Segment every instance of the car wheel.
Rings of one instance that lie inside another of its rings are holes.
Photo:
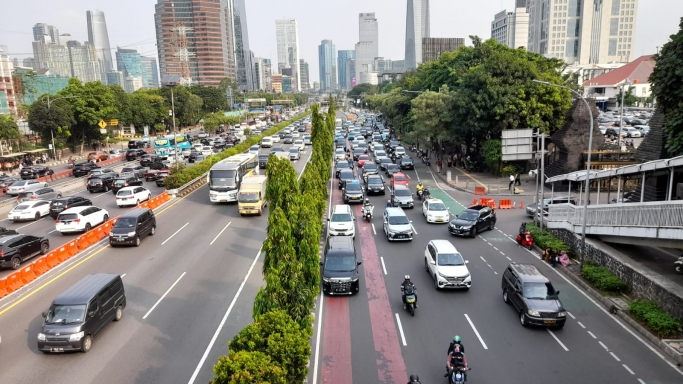
[[[49,244],[45,243],[41,245],[41,253],[42,255],[46,255],[49,251]]]
[[[473,226],[471,230],[471,236],[472,238],[476,238],[477,234],[477,231],[476,224],[474,225]]]
[[[425,271],[429,273],[429,271],[428,262],[426,258],[424,261],[424,263]]]
[[[503,291],[503,299],[506,304],[509,304],[510,302],[507,291],[505,288]]]
[[[495,228],[495,221],[492,221],[490,226],[489,229],[490,230],[494,230]]]
[[[89,232],[92,228],[91,224],[90,223],[86,223],[85,228],[85,232]]]
[[[12,258],[10,262],[11,264],[11,268],[15,270],[16,270],[20,269],[21,265],[21,261],[20,258],[15,256],[15,257]]]
[[[140,199],[136,200],[136,205],[135,203],[136,206],[140,204],[140,200],[138,200]]]
[[[137,236],[135,242],[135,246],[138,247],[139,247],[140,243],[141,243],[140,236]]]
[[[156,228],[155,226],[152,226],[150,231],[149,235],[152,236],[155,234]]]
[[[528,324],[526,316],[524,312],[520,312],[520,322],[523,327],[526,327]]]
[[[433,276],[434,283],[434,287],[437,291],[441,289],[440,288],[438,284],[438,280],[436,275]]]
[[[123,313],[123,309],[121,305],[119,305],[116,310],[114,321],[118,321],[121,320]]]
[[[83,338],[83,342],[81,350],[84,353],[88,353],[92,346],[92,338],[90,335],[86,335],[84,339]]]
[[[109,217],[106,213],[103,218],[103,223],[106,223],[109,219]]]
[[[105,193],[109,191],[109,187],[107,185],[106,187],[105,185],[104,190]]]
[[[35,220],[39,220],[40,218],[41,217],[39,212],[36,212],[35,216]]]

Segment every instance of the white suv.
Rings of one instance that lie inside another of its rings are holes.
[[[432,277],[434,281],[434,287],[438,290],[443,288],[469,289],[472,283],[470,273],[466,265],[470,261],[465,261],[462,256],[452,244],[447,240],[431,240],[425,248],[424,257],[424,261],[425,269]]]
[[[116,195],[116,202],[118,207],[127,206],[135,206],[140,204],[140,202],[149,200],[151,197],[151,192],[146,188],[138,186],[133,186],[131,187],[125,187],[119,190]]]
[[[350,205],[335,205],[331,213],[331,217],[328,220],[328,228],[329,236],[352,236],[355,240],[355,220]]]
[[[95,206],[82,206],[78,207],[70,208],[60,213],[59,214],[56,220],[56,230],[63,234],[78,232],[86,232],[98,225],[104,223],[109,220],[108,211]]]

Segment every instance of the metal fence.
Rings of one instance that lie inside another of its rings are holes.
[[[683,201],[664,201],[660,202],[632,203],[588,206],[586,226],[612,226],[635,227],[664,228],[683,228]],[[547,220],[551,222],[567,222],[573,225],[583,225],[583,208],[569,204],[550,205]]]

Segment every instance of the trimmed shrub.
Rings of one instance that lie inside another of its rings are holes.
[[[633,301],[629,303],[630,313],[638,320],[644,323],[648,329],[661,338],[678,336],[681,323],[671,315],[665,312],[654,303],[650,301],[645,300],[641,301]]]
[[[213,367],[214,377],[211,384],[252,384],[257,383],[280,384],[286,384],[289,382],[286,378],[286,371],[273,363],[270,357],[265,353],[258,351],[240,351],[235,353],[231,353],[227,356],[221,356]]]
[[[586,262],[582,271],[582,275],[591,285],[600,290],[610,292],[623,292],[627,287],[625,283],[607,269],[592,262]]]
[[[549,248],[553,251],[558,254],[563,250],[570,254],[571,254],[571,249],[561,240],[552,235],[550,232],[545,231],[541,231],[539,227],[532,223],[526,223],[526,230],[532,234],[534,242],[537,246],[544,250]]]

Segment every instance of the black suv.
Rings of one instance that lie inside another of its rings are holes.
[[[345,169],[352,169],[350,164],[346,161],[337,161],[335,165],[335,177],[338,178],[341,171]]]
[[[366,180],[366,186],[367,194],[369,195],[373,193],[385,195],[385,186],[383,178],[379,175],[369,175]]]
[[[496,215],[491,207],[482,205],[475,205],[477,206],[472,206],[462,212],[453,220],[449,223],[448,230],[453,235],[469,236],[473,238],[479,233],[487,229],[493,230],[496,223]]]
[[[259,168],[264,169],[266,168],[268,160],[270,155],[268,154],[259,154],[258,157],[259,164]]]
[[[56,219],[61,212],[70,208],[81,206],[92,206],[92,202],[89,199],[77,196],[70,196],[56,199],[51,202],[49,214],[52,218]]]
[[[130,140],[128,143],[128,148],[131,149],[137,149],[144,148],[145,144],[143,141],[139,140]]]
[[[99,165],[89,162],[85,162],[83,163],[75,164],[72,173],[74,177],[79,177],[87,175],[93,170],[95,169],[99,169],[100,167]]]
[[[88,179],[95,178],[99,178],[102,176],[107,176],[114,177],[118,176],[118,172],[117,174],[113,169],[107,168],[99,168],[101,169],[96,169],[91,171],[87,176]]]
[[[339,178],[338,187],[340,189],[342,189],[345,181],[355,179],[355,177],[354,173],[352,169],[342,169],[339,173],[338,180]]]
[[[156,154],[144,154],[140,159],[140,165],[145,167],[149,167],[151,164],[155,162],[158,157]]]
[[[359,275],[358,266],[363,263],[358,260],[355,249],[353,239],[349,236],[328,236],[326,245],[324,261],[320,262],[322,268],[323,292],[330,295],[341,294],[351,295],[359,292]]]
[[[20,175],[23,180],[30,179],[34,179],[54,174],[53,170],[47,167],[39,165],[35,165],[26,167],[21,170]]]
[[[114,194],[115,194],[121,189],[125,187],[132,186],[142,186],[143,184],[142,180],[134,176],[129,176],[127,177],[121,177],[114,179],[111,189]]]
[[[127,161],[133,161],[140,157],[141,157],[147,153],[147,152],[142,149],[130,149],[126,152],[125,157]]]
[[[558,297],[560,292],[555,290],[550,281],[532,264],[519,264],[513,263],[508,266],[503,274],[502,281],[503,299],[505,303],[512,303],[518,315],[522,326],[535,325],[562,328],[566,321],[567,313]]]
[[[16,270],[21,268],[21,263],[37,255],[46,255],[49,251],[49,240],[42,237],[20,234],[11,235],[11,233],[0,237],[0,268],[11,268]]]
[[[413,159],[407,156],[404,156],[399,160],[398,165],[399,165],[401,170],[412,169],[414,169],[414,163]]]
[[[118,175],[113,173],[109,174],[103,174],[96,176],[90,177],[87,182],[87,189],[90,193],[101,192],[99,191],[107,192],[113,187],[113,183],[115,179]]]
[[[119,216],[114,225],[109,235],[110,247],[121,245],[130,245],[139,246],[143,237],[148,236],[154,236],[156,229],[156,218],[152,210],[147,208],[135,208]]]

